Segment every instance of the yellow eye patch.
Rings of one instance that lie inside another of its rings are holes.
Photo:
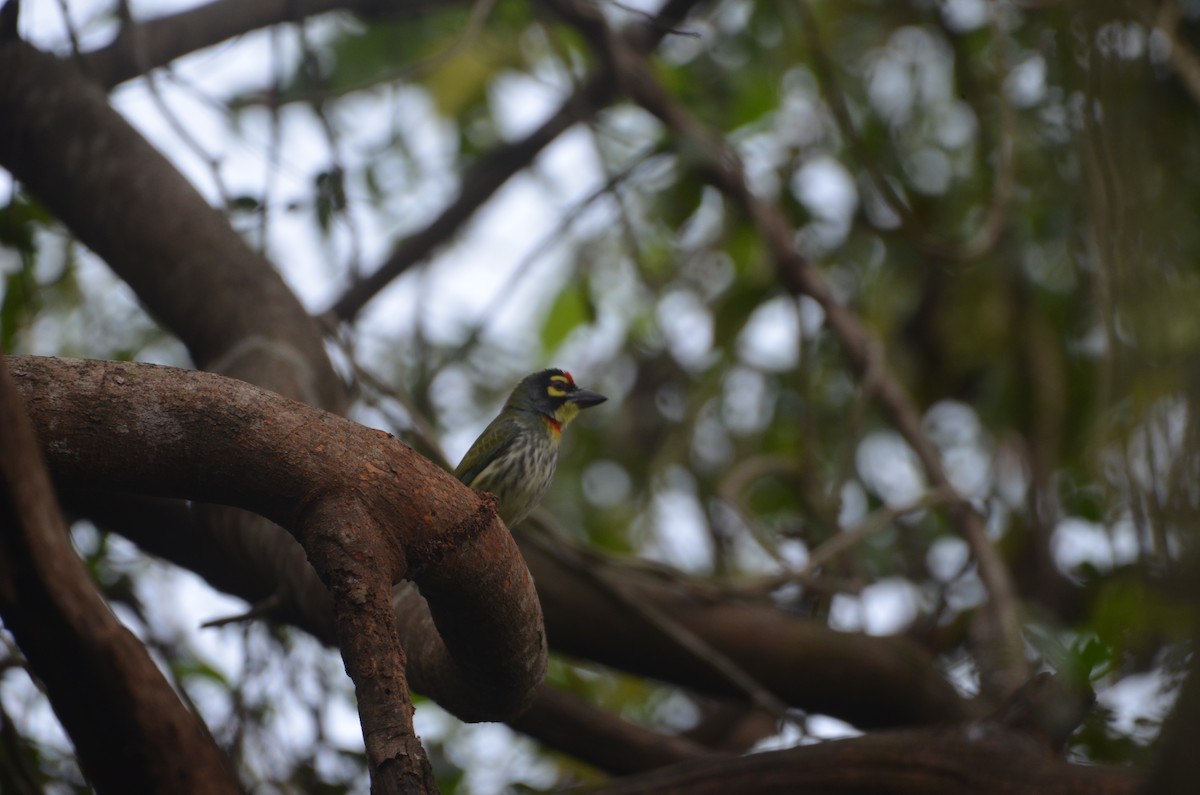
[[[549,377],[550,383],[547,388],[548,395],[555,398],[564,398],[567,394],[567,390],[555,384],[561,384],[565,386],[574,387],[574,383],[569,374],[554,374]]]

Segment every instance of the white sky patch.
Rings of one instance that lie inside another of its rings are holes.
[[[1127,519],[1117,521],[1110,527],[1076,517],[1068,517],[1057,524],[1051,536],[1051,550],[1059,568],[1068,572],[1088,563],[1105,572],[1135,560],[1138,554],[1136,530],[1132,522]]]
[[[825,312],[822,306],[809,296],[801,296],[798,303],[800,329],[805,338],[810,338],[816,335],[825,323]]]
[[[197,575],[182,569],[172,567],[151,578],[139,578],[139,592],[148,603],[147,609],[156,621],[174,620],[177,628],[187,639],[187,645],[227,678],[233,678],[241,667],[243,652],[242,635],[244,630],[241,625],[218,628],[200,628],[200,622],[244,613],[248,607],[246,602],[215,590]]]
[[[701,368],[712,353],[713,331],[713,318],[707,307],[696,294],[688,290],[675,290],[668,293],[659,301],[656,316],[672,356],[684,367],[690,369]]]
[[[1113,483],[1122,483],[1128,474],[1143,491],[1158,493],[1160,499],[1166,499],[1163,482],[1163,473],[1169,472],[1185,453],[1185,445],[1189,416],[1187,400],[1180,397],[1169,397],[1157,401],[1137,430],[1130,435],[1127,451],[1113,450],[1105,456],[1106,474]]]
[[[909,581],[898,578],[887,578],[867,586],[860,595],[864,629],[870,635],[887,635],[896,633],[904,629],[917,617],[919,606],[919,590]]]
[[[959,33],[965,33],[973,31],[987,24],[989,15],[987,4],[984,0],[940,0],[939,4],[944,19],[948,27]]]
[[[992,466],[990,445],[978,416],[970,406],[957,401],[942,401],[929,408],[923,419],[923,425],[934,444],[939,447],[948,479],[958,492],[969,498],[982,499],[990,493],[992,485]]]
[[[827,249],[834,247],[843,240],[851,227],[858,204],[858,193],[853,177],[837,159],[824,154],[811,160],[798,169],[792,177],[791,192],[808,210],[815,220],[810,226],[820,245]]]
[[[915,191],[928,196],[940,196],[946,192],[954,175],[951,163],[945,152],[936,147],[926,146],[909,153],[903,157],[906,175],[909,183]]]
[[[512,783],[519,781],[539,789],[551,787],[555,783],[558,773],[557,765],[539,754],[536,744],[528,738],[517,734],[505,725],[497,723],[482,723],[463,727],[455,736],[454,742],[447,747],[448,755],[464,769],[466,788],[473,795],[498,795],[512,791]]]
[[[799,362],[799,320],[796,301],[788,296],[779,296],[758,306],[750,316],[738,338],[737,347],[740,358],[748,364],[764,370],[775,371],[791,370]]]
[[[926,564],[937,579],[943,582],[949,582],[962,571],[969,557],[969,550],[965,541],[961,538],[946,536],[935,540],[930,546],[926,554]]]
[[[900,505],[913,502],[925,491],[924,478],[915,454],[898,434],[892,431],[876,431],[867,435],[860,444],[856,453],[856,463],[859,474],[867,488],[889,505]]]
[[[678,467],[667,471],[666,479],[668,487],[653,497],[651,527],[641,557],[675,566],[685,571],[707,571],[712,565],[712,546],[703,509],[695,498],[691,476]]]
[[[866,494],[859,483],[849,479],[843,486],[840,493],[840,500],[841,506],[838,517],[838,521],[841,527],[848,527],[862,520],[867,514],[869,506]]]
[[[1046,77],[1047,67],[1044,58],[1039,54],[1032,54],[1012,68],[1004,83],[1005,91],[1011,102],[1018,108],[1031,107],[1044,99],[1047,90]]]
[[[692,435],[690,447],[691,462],[697,469],[707,473],[718,474],[728,468],[735,452],[730,436],[730,428],[717,420],[715,407],[710,402],[701,412],[696,421]]]
[[[881,636],[894,634],[906,628],[918,615],[920,604],[920,592],[911,582],[898,578],[886,578],[867,586],[858,597],[842,594],[835,595],[830,605],[829,626],[837,631],[858,632]]]
[[[733,434],[749,434],[764,429],[770,420],[774,403],[774,396],[761,372],[748,368],[735,366],[728,370],[722,380],[722,417],[729,432]]]
[[[51,748],[57,749],[68,756],[73,754],[73,746],[48,702],[23,668],[13,667],[0,674],[0,699],[8,715],[17,717],[21,733],[30,739]],[[6,637],[6,641],[16,646],[7,630],[1,630]]]
[[[514,72],[505,72],[490,84],[492,111],[500,134],[505,141],[519,140],[534,130],[556,111],[570,89],[569,85],[553,86],[527,75]]]
[[[337,747],[344,749],[360,749],[363,743],[360,719],[353,698],[328,698],[324,705],[322,730],[327,740]],[[423,705],[414,713],[418,716],[427,711]]]
[[[976,138],[979,124],[972,108],[966,102],[956,101],[932,109],[936,127],[934,134],[938,144],[947,149],[961,149],[973,143]]]
[[[1001,444],[997,450],[992,463],[995,481],[995,494],[1010,507],[1014,508],[1024,505],[1029,487],[1029,472],[1025,458],[1016,444]]]
[[[1114,712],[1114,719],[1111,725],[1114,731],[1125,734],[1142,743],[1148,743],[1158,735],[1161,722],[1174,704],[1178,694],[1177,683],[1173,683],[1163,676],[1160,669],[1143,674],[1130,675],[1097,693],[1097,701]]]
[[[863,606],[861,600],[857,597],[845,594],[835,594],[830,602],[828,624],[831,629],[846,632],[861,632],[864,627]]]
[[[594,505],[604,508],[613,508],[626,502],[632,490],[632,482],[630,476],[622,466],[616,462],[606,459],[592,462],[585,467],[582,476],[582,487],[585,498]]]

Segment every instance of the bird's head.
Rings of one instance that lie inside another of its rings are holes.
[[[557,369],[548,369],[527,376],[515,388],[507,403],[507,407],[537,412],[545,417],[552,430],[558,432],[577,416],[580,410],[597,405],[607,400],[605,396],[593,391],[577,387],[570,373]]]

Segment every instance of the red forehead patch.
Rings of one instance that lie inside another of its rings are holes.
[[[572,375],[567,371],[563,371],[563,374],[568,382],[574,387],[574,381]]]

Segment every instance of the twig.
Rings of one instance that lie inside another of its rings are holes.
[[[924,230],[904,199],[895,189],[882,171],[857,130],[844,95],[839,89],[832,60],[825,49],[814,17],[805,1],[794,5],[804,20],[804,27],[823,95],[842,134],[876,189],[920,249],[931,256],[950,261],[967,262],[981,257],[995,246],[1006,227],[1015,184],[1013,153],[1015,133],[1015,116],[1003,89],[1003,77],[1007,72],[1001,39],[1001,25],[998,14],[993,8],[991,25],[999,89],[996,93],[999,109],[1001,132],[996,148],[996,172],[992,187],[992,193],[984,219],[971,237],[961,243],[940,239]]]
[[[79,43],[79,38],[69,9],[67,0],[57,0],[58,5],[61,13],[72,51],[72,55],[77,61],[81,56],[81,51]]]
[[[795,295],[806,294],[818,302],[825,312],[827,326],[841,344],[854,369],[861,378],[878,366],[874,395],[882,410],[916,453],[934,489],[952,489],[938,451],[921,427],[921,416],[897,378],[880,362],[876,365],[873,353],[879,343],[852,311],[839,302],[818,269],[795,249],[792,227],[780,209],[752,194],[739,159],[725,141],[695,119],[666,91],[644,58],[611,34],[602,17],[591,8],[572,0],[549,0],[562,16],[576,26],[613,68],[635,101],[665,124],[683,146],[689,147],[701,165],[704,177],[743,209],[765,240],[781,283]],[[982,518],[961,499],[950,501],[948,513],[970,548],[990,597],[988,606],[997,636],[994,658],[997,689],[1009,691],[1027,679],[1028,666],[1016,606],[1016,592],[1007,568],[988,538]]]
[[[675,621],[648,601],[630,592],[620,580],[609,573],[601,557],[566,542],[550,528],[543,527],[542,532],[526,532],[522,536],[582,576],[590,580],[632,612],[636,613],[674,642],[746,694],[756,706],[784,721],[792,721],[795,717],[792,710],[732,659],[706,642],[697,634]],[[538,520],[545,522],[544,516]]]
[[[616,92],[611,75],[602,69],[575,92],[540,126],[524,138],[496,149],[483,156],[463,178],[460,194],[433,221],[401,242],[375,271],[349,287],[327,311],[335,318],[346,321],[353,320],[366,304],[394,279],[428,257],[438,247],[443,244],[487,201],[515,174],[528,167],[540,151],[573,125],[588,118],[615,98]],[[631,30],[626,37],[632,50],[642,52],[652,51],[664,34],[664,30],[653,27]],[[667,0],[656,16],[666,26],[685,15],[698,0]]]
[[[1200,103],[1200,57],[1178,36],[1178,29],[1182,14],[1177,0],[1164,0],[1154,23],[1154,29],[1164,35],[1169,45],[1168,60],[1184,86],[1196,101]]]
[[[836,557],[846,552],[867,538],[905,515],[932,507],[962,501],[962,497],[947,486],[930,491],[916,500],[897,506],[886,506],[876,510],[851,527],[846,528],[812,551],[806,564],[799,570],[798,574],[804,576],[812,575],[817,569]]]
[[[530,249],[516,267],[508,280],[508,284],[494,295],[487,308],[479,315],[480,319],[470,328],[466,338],[446,359],[447,363],[460,360],[488,328],[493,319],[499,315],[499,310],[509,302],[513,291],[520,280],[526,276],[534,264],[561,242],[575,222],[599,199],[610,193],[614,193],[618,185],[630,177],[649,158],[661,151],[661,147],[656,147],[639,156],[627,167],[607,180],[563,214],[555,228],[546,233],[536,246]]]

